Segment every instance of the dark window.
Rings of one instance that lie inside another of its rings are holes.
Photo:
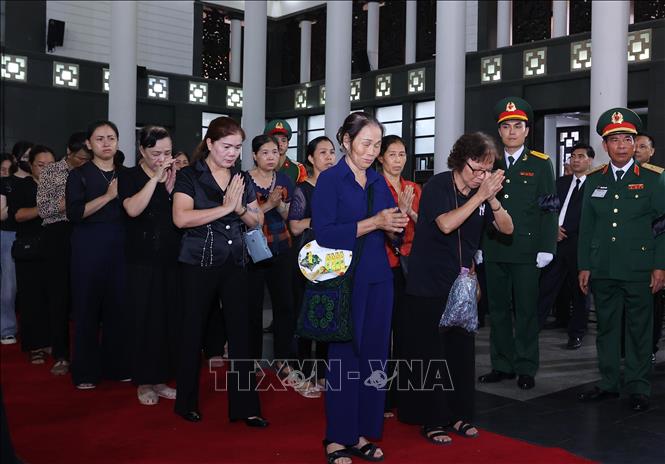
[[[665,1],[661,0],[641,0],[637,1],[634,1],[634,21],[635,23],[652,20],[665,18]]]
[[[225,22],[225,12],[220,8],[209,5],[204,5],[202,15],[202,77],[210,79],[230,80],[229,62],[230,40],[230,25]]]
[[[424,61],[433,59],[436,51],[436,0],[419,0],[417,3],[417,41],[416,62]]]
[[[364,73],[368,71],[367,47],[367,11],[364,10],[365,1],[355,0],[353,1],[352,24],[352,74]]]
[[[320,8],[308,14],[308,17],[315,22],[312,26],[311,59],[311,80],[313,81],[325,79],[326,40],[326,8]]]
[[[291,85],[299,82],[300,74],[300,33],[299,20],[294,18],[288,18],[280,20],[268,20],[267,73],[267,86],[274,86]]]
[[[512,0],[513,9],[512,13],[513,17],[513,44],[527,43],[550,38],[551,32],[552,0]]]
[[[398,66],[404,64],[405,40],[406,3],[403,1],[386,1],[383,7],[380,8],[379,33],[379,68]]]
[[[569,7],[569,33],[573,34],[591,31],[591,0],[570,0]]]

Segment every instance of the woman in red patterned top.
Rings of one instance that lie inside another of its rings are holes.
[[[383,175],[391,193],[400,210],[408,215],[409,221],[403,233],[395,243],[386,242],[386,246],[389,263],[393,272],[394,291],[392,329],[393,330],[392,345],[389,350],[389,359],[398,359],[397,333],[401,325],[398,311],[405,292],[407,259],[411,251],[418,214],[421,192],[421,188],[418,184],[404,179],[401,175],[406,163],[407,156],[404,140],[395,134],[383,137],[378,161],[381,165]],[[392,410],[396,407],[397,398],[396,382],[391,382],[392,387],[386,396],[385,417],[394,417]]]

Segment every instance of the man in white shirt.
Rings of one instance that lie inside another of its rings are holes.
[[[557,179],[556,187],[561,207],[558,218],[557,252],[553,261],[543,269],[540,280],[538,307],[540,328],[568,327],[568,342],[565,348],[576,349],[581,347],[586,328],[589,308],[585,297],[578,285],[577,250],[578,234],[585,180],[595,154],[593,148],[583,143],[578,143],[573,147],[570,158],[571,175],[565,175]],[[565,301],[564,312],[557,311],[557,320],[552,324],[544,324],[558,296],[564,292],[569,297]],[[572,298],[573,310],[569,315],[569,303]]]

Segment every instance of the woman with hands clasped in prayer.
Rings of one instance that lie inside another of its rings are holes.
[[[249,427],[266,427],[269,423],[261,417],[259,397],[255,387],[255,376],[250,374],[254,365],[250,360],[247,255],[245,251],[242,235],[246,227],[255,227],[263,222],[263,215],[258,206],[251,182],[235,167],[245,135],[239,124],[229,117],[221,117],[212,121],[203,140],[194,153],[194,163],[178,172],[173,195],[173,220],[176,226],[184,230],[179,252],[183,297],[183,318],[177,381],[175,412],[188,421],[197,422],[202,419],[199,409],[199,378],[202,342],[211,308],[219,308],[212,303],[220,300],[227,332],[230,370],[235,373],[227,375],[228,411],[230,421],[243,420]]]
[[[502,234],[513,234],[513,224],[511,218],[496,197],[502,186],[504,175],[502,170],[492,171],[497,154],[496,146],[490,137],[481,132],[462,135],[454,145],[448,159],[448,167],[452,170],[432,176],[423,189],[415,235],[410,257],[399,344],[402,361],[399,365],[399,385],[406,387],[399,392],[398,415],[400,421],[420,425],[423,437],[434,444],[440,445],[452,442],[445,427],[450,426],[455,434],[470,438],[478,436],[478,431],[470,422],[474,412],[475,374],[474,334],[457,327],[440,333],[439,323],[453,284],[463,267],[474,270],[473,258],[480,245],[484,227],[493,227]]]

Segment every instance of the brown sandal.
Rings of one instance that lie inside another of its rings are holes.
[[[42,364],[44,364],[47,356],[47,354],[44,350],[38,349],[40,350],[35,350],[31,351],[29,355],[29,359],[30,363],[37,365]]]

